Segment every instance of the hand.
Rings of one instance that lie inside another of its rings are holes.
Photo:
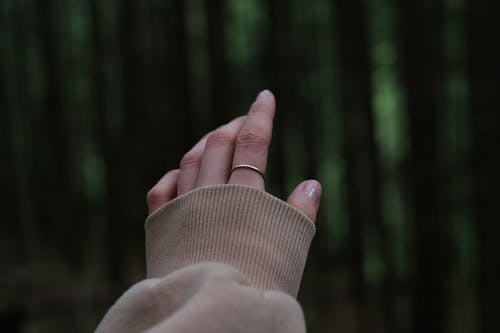
[[[265,187],[264,179],[257,171],[247,168],[238,168],[232,171],[234,166],[244,164],[254,166],[265,173],[269,146],[271,140],[274,114],[275,114],[275,98],[271,92],[264,90],[257,97],[246,116],[239,117],[207,134],[182,158],[179,169],[168,171],[147,194],[148,211],[151,213],[176,197],[199,187],[220,184],[237,184],[251,186],[264,191]],[[307,180],[298,185],[292,192],[287,200],[288,204],[305,214],[314,222],[316,217],[322,189],[320,183],[315,180]]]

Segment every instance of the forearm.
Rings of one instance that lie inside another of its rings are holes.
[[[160,279],[150,279],[144,280],[129,289],[108,312],[96,332],[193,332],[219,333],[232,332],[256,332],[289,332],[294,333],[305,332],[305,326],[301,308],[294,298],[282,292],[270,291],[260,291],[250,284],[247,278],[233,267],[218,263],[199,263],[176,271]]]

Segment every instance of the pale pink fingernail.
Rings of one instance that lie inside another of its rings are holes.
[[[262,91],[257,95],[256,100],[263,99],[269,97],[270,93],[271,94],[269,90],[266,89]]]
[[[317,205],[319,205],[321,196],[321,185],[318,181],[314,180],[309,180],[304,183],[303,187],[303,191],[307,196],[315,201]]]

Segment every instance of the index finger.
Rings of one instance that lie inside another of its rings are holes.
[[[274,115],[275,115],[275,99],[272,93],[267,90],[263,90],[258,96],[250,108],[247,118],[237,136],[232,167],[240,165],[250,165],[260,170],[264,173],[266,169],[269,146],[271,141]],[[256,171],[246,167],[236,169],[232,172],[228,182],[230,184],[238,184],[251,186],[263,190],[265,186],[263,177]]]

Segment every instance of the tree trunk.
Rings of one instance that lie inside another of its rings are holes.
[[[445,229],[440,204],[440,189],[437,133],[438,133],[437,116],[441,109],[443,101],[443,81],[444,61],[443,39],[444,11],[442,1],[424,0],[425,1],[400,2],[400,49],[403,72],[403,81],[406,87],[410,134],[411,191],[413,198],[415,241],[415,282],[413,300],[414,332],[445,332],[446,303],[445,286],[447,269]]]
[[[74,139],[73,123],[66,110],[65,100],[67,90],[64,88],[71,84],[65,77],[63,53],[60,49],[63,33],[58,29],[59,19],[59,14],[53,1],[38,1],[37,5],[38,23],[41,41],[45,74],[46,93],[44,97],[42,124],[48,134],[48,169],[53,177],[50,185],[40,179],[40,188],[50,186],[52,190],[52,197],[50,202],[44,203],[50,207],[48,219],[41,229],[45,232],[52,244],[58,244],[60,251],[75,268],[81,267],[81,257],[75,239],[79,235],[75,231],[83,228],[85,222],[79,205],[78,190],[73,177],[77,175],[71,143]],[[74,216],[70,224],[67,220],[67,216]]]
[[[0,51],[1,56],[0,63],[0,152],[2,158],[2,163],[0,163],[0,183],[3,189],[0,194],[0,204],[6,215],[3,220],[0,227],[1,233],[1,240],[5,250],[0,259],[0,263],[5,267],[10,267],[18,259],[18,255],[17,251],[13,251],[11,256],[7,254],[14,246],[19,239],[19,225],[15,221],[19,221],[18,210],[11,208],[16,206],[16,187],[14,173],[15,175],[16,165],[14,160],[15,148],[12,131],[12,126],[9,115],[12,111],[11,90],[8,88],[13,87],[9,81],[9,66],[12,60],[14,48],[10,44],[7,37],[11,32],[11,25],[6,11],[0,11],[0,38],[1,36]]]
[[[500,67],[498,63],[500,56],[500,24],[497,14],[500,7],[498,2],[482,0],[468,0],[466,9],[467,45],[467,64],[469,88],[469,111],[472,128],[472,149],[473,193],[474,213],[476,224],[479,260],[478,289],[479,293],[478,297],[480,308],[481,332],[496,332],[500,326],[500,318],[498,314],[498,301],[500,297],[500,262],[497,257],[500,252],[500,215],[498,206],[500,197],[500,159],[497,151],[500,140],[500,99],[498,95],[500,88]]]
[[[363,192],[367,187],[366,181],[370,181],[367,168],[374,168],[369,158],[366,148],[369,138],[371,109],[370,67],[368,50],[365,18],[362,1],[334,0],[333,5],[335,12],[334,20],[337,36],[339,67],[340,102],[344,124],[344,152],[346,164],[346,198],[349,221],[350,262],[352,266],[354,294],[359,306],[364,305],[365,295],[365,285],[363,273],[363,232],[367,222],[363,215]]]
[[[185,17],[186,13],[185,0],[175,0],[175,22],[174,31],[175,37],[173,45],[175,46],[172,51],[176,50],[174,61],[173,76],[168,78],[172,86],[175,86],[176,96],[178,112],[181,116],[180,121],[182,130],[178,133],[182,140],[184,145],[175,145],[182,149],[178,151],[177,158],[181,158],[183,153],[187,152],[197,139],[194,127],[193,113],[191,99],[191,90],[189,70],[189,56],[187,44],[188,37],[187,33]]]
[[[226,16],[226,5],[225,0],[205,0],[205,7],[208,29],[208,39],[210,63],[210,72],[211,112],[215,117],[213,127],[219,126],[231,120],[231,113],[229,109],[231,95],[230,90],[231,88],[228,83],[228,64],[226,54],[226,38],[225,34]]]
[[[274,124],[272,150],[271,149],[272,163],[272,168],[269,173],[269,177],[272,181],[273,190],[277,196],[284,196],[286,191],[286,180],[287,172],[285,164],[285,154],[284,143],[286,134],[284,130],[288,117],[283,117],[281,111],[290,113],[292,109],[291,101],[293,94],[291,85],[292,81],[288,71],[290,67],[291,50],[291,46],[289,31],[290,26],[289,15],[284,9],[288,8],[286,1],[280,0],[268,0],[270,30],[267,48],[269,51],[265,68],[270,75],[269,80],[270,87],[277,99],[277,110]]]

